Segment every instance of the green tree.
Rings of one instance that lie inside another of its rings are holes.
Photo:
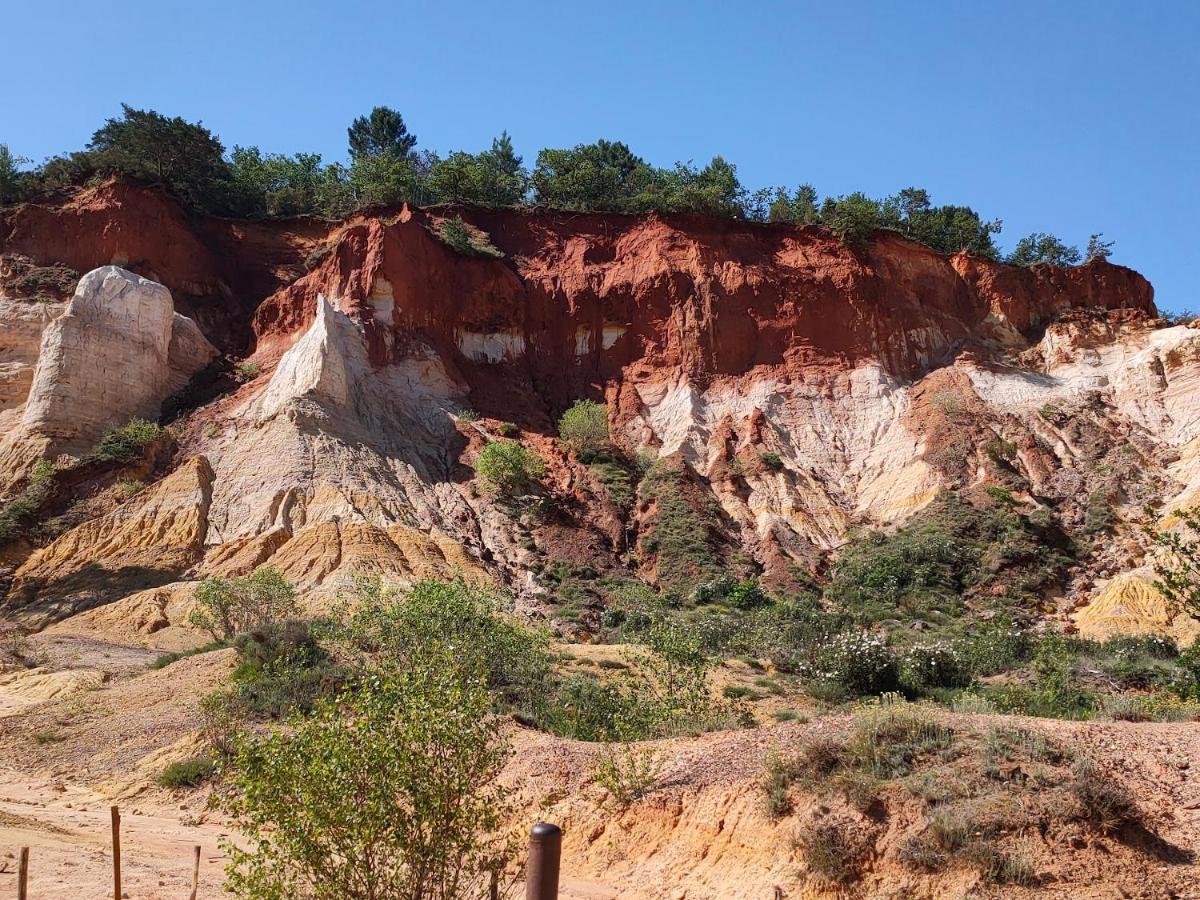
[[[689,163],[677,163],[674,170],[657,172],[657,184],[650,195],[641,201],[644,206],[666,212],[685,212],[737,218],[745,217],[745,192],[736,175],[736,167],[718,155],[703,169],[697,170]]]
[[[817,192],[811,184],[804,184],[799,186],[793,194],[789,194],[784,188],[777,188],[770,202],[766,217],[768,222],[801,225],[817,224],[818,219]]]
[[[232,789],[218,801],[247,841],[244,849],[228,841],[227,892],[246,898],[310,898],[314,900],[451,900],[487,897],[489,873],[503,870],[513,846],[500,834],[507,814],[506,795],[494,780],[511,752],[482,679],[460,670],[454,655],[434,651],[412,659],[407,667],[388,676],[372,676],[338,702],[322,704],[311,717],[294,719],[289,730],[240,741],[229,775]]]
[[[970,207],[949,205],[934,207],[929,204],[925,191],[920,191],[927,199],[923,204],[911,204],[912,196],[906,198],[903,191],[898,197],[902,217],[900,227],[903,233],[940,252],[951,254],[964,251],[973,255],[994,259],[1000,255],[991,236],[1000,233],[1003,223],[999,220],[985,221]]]
[[[1111,255],[1114,241],[1103,241],[1103,233],[1095,233],[1090,236],[1085,255],[1085,262],[1095,259],[1107,260]]]
[[[313,215],[340,216],[350,211],[351,201],[344,168],[336,165],[323,165],[320,154],[299,153],[289,156],[278,154],[262,154],[257,147],[235,147],[231,155],[230,166],[232,186],[231,209],[242,215],[251,217]]]
[[[433,166],[429,180],[429,190],[437,200],[496,207],[514,206],[521,201],[527,191],[528,175],[523,167],[521,157],[516,155],[509,135],[505,132],[495,139],[490,150],[477,154],[456,151]]]
[[[606,405],[583,399],[575,402],[559,420],[559,436],[577,455],[594,454],[606,448],[610,440],[607,409]]]
[[[299,611],[294,588],[278,571],[270,568],[260,568],[251,575],[231,578],[209,578],[201,582],[195,593],[196,605],[189,618],[191,624],[210,633],[215,640],[229,640],[239,634],[279,623],[296,616]]]
[[[1149,528],[1148,533],[1157,545],[1164,551],[1154,563],[1154,569],[1157,576],[1155,586],[1178,610],[1196,619],[1200,619],[1200,508],[1176,510],[1175,514],[1185,528],[1181,530],[1162,530]]]
[[[352,197],[356,208],[375,205],[397,205],[401,203],[416,205],[427,205],[436,199],[430,190],[428,183],[430,172],[437,163],[436,155],[425,153],[397,159],[387,155],[360,156],[354,160],[350,168],[348,180]]]
[[[878,229],[898,227],[899,219],[897,210],[869,197],[859,191],[846,196],[835,198],[826,198],[820,210],[820,221],[845,243],[852,246],[864,246]]]
[[[1047,264],[1059,266],[1071,266],[1079,263],[1081,257],[1077,247],[1067,245],[1052,234],[1044,233],[1032,233],[1018,241],[1014,249],[1006,259],[1009,264],[1028,267],[1040,264]]]
[[[504,496],[510,497],[528,492],[545,471],[544,463],[537,455],[520,444],[512,441],[493,441],[484,446],[478,455],[475,465],[476,472],[486,488]]]
[[[198,210],[219,211],[224,203],[229,174],[222,144],[217,137],[199,123],[190,123],[179,117],[169,118],[150,110],[138,110],[122,103],[123,117],[110,119],[93,135],[89,146],[95,166],[102,171],[118,171],[135,178],[162,185],[187,206]]]
[[[531,180],[536,204],[567,210],[590,211],[631,212],[645,210],[656,185],[656,176],[651,167],[638,157],[624,143],[601,140],[589,145],[579,145],[571,149],[544,149],[539,153]]]
[[[6,144],[0,143],[0,205],[10,204],[22,199],[24,193],[23,184],[25,178],[20,167],[30,162],[27,158],[15,156]]]
[[[363,158],[386,158],[396,161],[411,157],[418,138],[410,133],[400,113],[388,107],[378,105],[366,116],[357,117],[348,128],[349,152],[352,160],[357,161]]]

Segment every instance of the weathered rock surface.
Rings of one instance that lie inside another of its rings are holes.
[[[1099,260],[1073,269],[1019,269],[964,256],[947,257],[894,235],[878,235],[868,250],[850,250],[821,229],[755,225],[698,218],[461,210],[505,254],[502,259],[459,256],[435,236],[436,211],[353,218],[344,224],[189,222],[158,195],[115,181],[55,207],[23,207],[0,216],[0,250],[83,268],[119,258],[182,296],[206,335],[226,348],[253,341],[261,377],[192,413],[180,426],[184,456],[202,454],[213,469],[195,576],[244,573],[270,563],[313,591],[367,569],[397,580],[488,572],[527,598],[538,592],[531,573],[549,557],[655,579],[659,563],[638,545],[655,508],[623,509],[554,440],[554,422],[571,400],[585,396],[607,401],[612,432],[625,450],[680,461],[694,477],[693,501],[713,508],[713,552],[725,563],[737,555],[777,585],[816,571],[857,526],[899,523],[944,490],[993,483],[1001,474],[986,448],[997,440],[1016,449],[1009,465],[1028,485],[1025,503],[1052,505],[1068,526],[1081,527],[1088,497],[1103,496],[1115,513],[1114,534],[1064,589],[1063,612],[1086,603],[1115,573],[1145,565],[1147,548],[1130,522],[1145,503],[1179,504],[1200,493],[1200,331],[1154,327],[1152,289],[1138,273]],[[106,411],[143,409],[214,351],[196,326],[139,314],[104,321],[132,345],[120,356],[132,372],[158,367],[156,376],[94,403]],[[546,461],[548,489],[561,499],[553,518],[539,521],[502,509],[472,488],[470,463],[503,422],[515,423],[521,441]],[[70,404],[58,396],[113,361],[106,350],[77,372],[76,353],[44,352],[27,416],[43,431],[67,419]],[[75,327],[65,315],[44,340],[53,351]],[[93,274],[79,290],[95,291],[110,277]]]
[[[143,589],[171,582],[203,557],[214,474],[206,459],[197,455],[161,481],[108,514],[78,526],[32,554],[15,572],[8,598],[9,611],[15,618],[34,624],[45,623]]]
[[[64,312],[48,325],[42,338],[37,367],[21,423],[28,432],[46,436],[65,447],[89,446],[109,427],[136,418],[156,420],[163,399],[184,386],[193,374],[217,354],[192,321],[175,313],[170,292],[161,285],[114,266],[106,266],[84,276]]]

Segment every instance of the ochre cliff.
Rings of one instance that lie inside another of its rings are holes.
[[[43,616],[114,601],[148,588],[144,565],[123,578],[104,568],[112,535],[170,560],[157,582],[166,585],[272,562],[317,595],[361,570],[401,579],[456,572],[505,582],[531,611],[544,612],[541,572],[550,562],[633,575],[667,586],[669,566],[644,538],[662,517],[663,496],[635,489],[626,497],[558,445],[553,422],[575,398],[605,400],[615,440],[627,455],[659,460],[675,499],[694,510],[699,539],[711,559],[783,586],[817,573],[854,527],[900,522],[948,487],[967,491],[1002,477],[988,443],[1009,445],[1023,503],[1052,504],[1067,526],[1081,518],[1087,497],[1104,490],[1119,511],[1190,496],[1200,489],[1200,406],[1189,399],[1199,373],[1200,333],[1184,327],[1156,328],[1152,287],[1134,271],[1098,260],[1079,267],[1020,269],[963,255],[948,257],[890,233],[851,249],[822,229],[682,217],[569,214],[550,210],[386,209],[335,224],[307,220],[251,223],[189,217],[156,191],[116,180],[84,190],[56,205],[24,205],[0,213],[0,254],[83,272],[113,264],[166,286],[180,317],[226,355],[169,402],[155,393],[164,413],[179,409],[177,460],[204,474],[193,512],[164,525],[154,492],[15,556],[19,568],[6,603]],[[28,298],[0,282],[0,352],[10,362],[0,419],[11,431],[37,400],[32,369],[47,366],[46,335],[61,306],[33,316]],[[513,511],[476,490],[470,466],[481,446],[508,432],[544,459],[553,512]],[[1126,539],[1097,555],[1054,600],[1064,615],[1145,562],[1145,546]],[[455,215],[485,233],[499,255],[463,255],[438,238],[438,223]],[[85,556],[96,548],[99,585],[82,585],[75,566],[55,583],[59,555]],[[6,481],[18,490],[32,460],[7,459]],[[141,380],[126,355],[106,377]],[[232,360],[243,358],[241,385],[229,377]]]

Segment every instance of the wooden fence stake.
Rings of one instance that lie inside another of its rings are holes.
[[[18,881],[17,892],[18,900],[27,900],[28,883],[29,851],[29,847],[22,847],[20,850],[19,860]]]
[[[121,884],[120,812],[117,805],[113,805],[111,809],[113,857],[113,900],[121,900],[122,891]]]
[[[193,885],[189,900],[197,900],[198,894],[199,873],[200,867],[202,849],[200,845],[194,846],[194,860]]]

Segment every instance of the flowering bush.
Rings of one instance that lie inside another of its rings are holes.
[[[880,638],[867,632],[845,632],[836,636],[819,648],[815,662],[806,673],[810,678],[837,686],[854,695],[874,695],[896,690],[899,685],[899,665],[895,652]]]
[[[963,687],[970,683],[971,677],[966,664],[956,649],[943,643],[911,647],[905,654],[901,663],[901,670],[905,684],[915,688],[948,687]]]

